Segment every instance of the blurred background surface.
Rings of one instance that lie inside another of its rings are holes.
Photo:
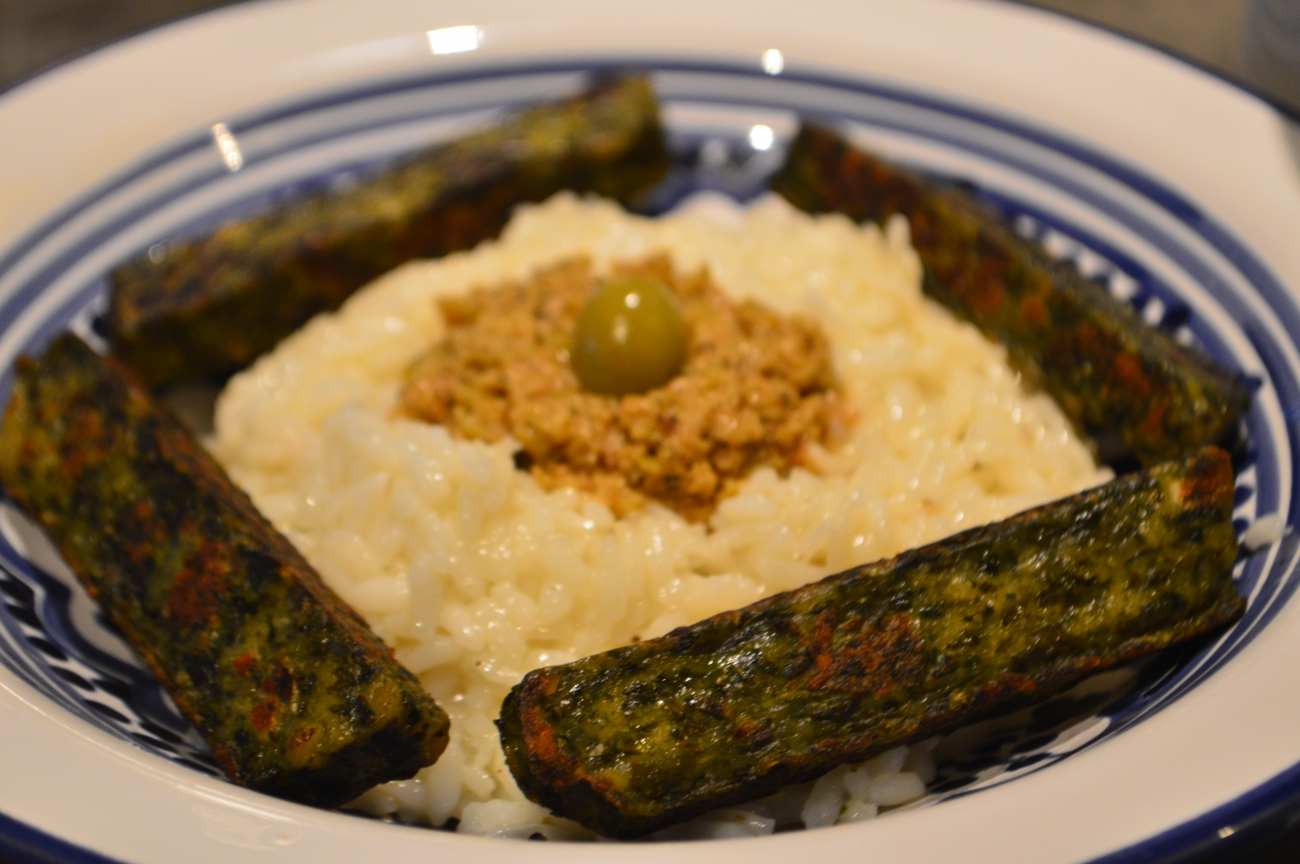
[[[1026,5],[1048,9],[1143,41],[1227,78],[1272,100],[1292,117],[1300,119],[1300,0],[1013,0]],[[227,0],[0,0],[0,92],[63,61],[151,27],[231,3]],[[1300,813],[1277,813],[1253,838],[1228,850],[1212,850],[1180,864],[1295,864],[1300,861]]]

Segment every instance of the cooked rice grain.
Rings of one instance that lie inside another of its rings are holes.
[[[900,219],[883,231],[836,216],[807,217],[771,196],[745,209],[717,196],[699,195],[672,215],[655,220],[628,216],[611,203],[562,195],[518,213],[500,240],[436,262],[405,265],[354,296],[339,312],[320,316],[228,384],[218,403],[211,448],[256,503],[395,650],[452,717],[451,743],[442,759],[413,780],[380,787],[359,803],[372,812],[439,825],[455,817],[462,832],[576,838],[585,832],[525,801],[506,770],[493,721],[508,690],[527,671],[626,644],[1108,480],[1048,397],[1023,392],[1001,349],[921,295],[919,264]],[[845,447],[812,455],[819,472],[759,470],[701,526],[657,505],[623,520],[572,490],[546,492],[512,464],[513,444],[455,441],[445,429],[400,417],[393,411],[404,368],[443,333],[434,298],[525,276],[540,266],[586,251],[600,268],[665,249],[683,271],[705,263],[722,289],[818,320],[832,342],[837,372],[858,416]],[[801,817],[811,825],[860,819],[914,797],[934,774],[925,746],[896,750],[807,786],[669,830],[665,836],[723,836],[763,832]]]

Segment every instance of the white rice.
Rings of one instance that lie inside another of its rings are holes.
[[[414,780],[380,786],[358,803],[372,812],[439,826],[456,818],[460,832],[514,836],[580,837],[586,833],[523,799],[505,767],[493,722],[506,691],[527,672],[628,643],[1080,490],[1108,479],[1047,396],[1024,393],[1002,350],[922,296],[919,265],[901,219],[882,232],[835,216],[810,218],[771,196],[745,209],[719,197],[700,196],[658,221],[628,216],[612,204],[564,194],[518,213],[500,240],[439,261],[406,265],[356,295],[338,313],[320,316],[228,385],[218,403],[211,447],[239,484],[415,673],[453,719],[446,755]],[[573,254],[588,253],[599,267],[666,249],[682,270],[706,264],[723,290],[816,318],[831,339],[837,371],[859,417],[846,447],[814,456],[820,473],[757,471],[717,511],[706,528],[657,505],[618,521],[600,504],[568,491],[544,492],[512,463],[513,444],[456,441],[442,428],[394,416],[393,408],[403,368],[443,334],[435,297],[517,277]],[[803,822],[810,827],[868,818],[920,795],[934,772],[928,745],[901,749],[742,809],[727,809],[665,833],[680,837],[766,833],[782,822]]]

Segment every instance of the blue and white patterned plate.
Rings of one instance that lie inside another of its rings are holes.
[[[1297,542],[1286,533],[1295,521],[1295,422],[1300,413],[1300,309],[1296,263],[1202,203],[1138,146],[1079,133],[1005,103],[936,86],[937,71],[908,79],[909,64],[874,69],[824,61],[817,53],[768,49],[801,39],[772,30],[744,60],[724,48],[706,51],[680,35],[611,50],[596,36],[565,31],[571,44],[554,56],[517,50],[510,26],[545,34],[555,21],[590,11],[568,6],[557,20],[415,31],[425,54],[412,61],[409,36],[374,39],[322,37],[310,52],[294,48],[301,84],[283,85],[285,63],[255,54],[249,64],[280,76],[275,100],[244,94],[247,107],[209,116],[201,131],[151,141],[145,155],[62,198],[56,181],[46,197],[62,205],[27,225],[0,206],[0,227],[18,225],[0,256],[0,400],[8,398],[13,360],[67,327],[99,340],[107,270],[116,262],[174,236],[316,185],[346,183],[353,173],[480,125],[514,106],[576,90],[592,70],[634,66],[651,72],[664,104],[676,166],[660,192],[659,207],[702,187],[746,198],[761,191],[801,113],[833,121],[874,150],[930,173],[962,181],[1012,225],[1134,306],[1144,319],[1246,374],[1257,386],[1238,461],[1236,523],[1239,533],[1271,540],[1238,560],[1234,578],[1250,606],[1243,622],[1195,654],[1147,668],[1119,700],[1078,693],[987,733],[944,771],[925,800],[880,823],[753,841],[746,854],[774,858],[821,848],[827,855],[870,846],[881,860],[926,860],[980,849],[1003,860],[1150,860],[1202,841],[1294,791],[1287,769],[1300,761],[1300,743],[1269,741],[1255,712],[1269,699],[1300,707],[1300,689],[1276,674],[1300,653],[1277,634],[1294,630]],[[0,789],[0,813],[98,852],[128,860],[174,860],[179,851],[199,849],[212,861],[258,853],[279,860],[350,860],[347,853],[376,846],[391,856],[508,856],[500,844],[390,826],[273,801],[224,784],[196,734],[96,609],[39,533],[7,501],[0,509],[0,706],[0,756],[9,760]],[[1093,63],[1139,50],[1091,40],[1022,11],[937,1],[925,8],[974,17],[979,38],[1012,51],[1001,30],[1053,41]],[[266,4],[215,17],[204,32],[203,19],[150,38],[173,51],[188,39],[215,57],[278,21],[307,19],[295,4]],[[919,41],[911,53],[925,57],[925,37],[943,38],[943,28],[893,11],[884,24]],[[95,71],[128,80],[140,70],[95,70],[94,56],[84,63],[75,97],[84,99]],[[1300,191],[1293,176],[1272,208],[1300,214]],[[21,90],[0,103],[0,122],[29,108]],[[423,13],[402,4],[389,10],[410,33]],[[1202,765],[1197,789],[1174,781],[1187,771],[1191,750]],[[342,0],[329,7],[338,19],[362,22],[364,11]],[[444,63],[438,45],[458,46],[477,59]],[[1084,831],[1112,806],[1114,830]],[[388,57],[381,76],[355,58]],[[1162,806],[1127,804],[1154,794],[1168,798]],[[967,58],[986,77],[996,60]],[[1214,85],[1189,76],[1185,94]],[[55,852],[76,859],[84,851],[59,845]],[[507,44],[493,55],[494,32]]]

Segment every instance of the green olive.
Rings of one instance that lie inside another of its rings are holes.
[[[679,373],[686,357],[687,327],[672,293],[662,282],[648,275],[614,276],[599,285],[588,299],[578,317],[570,363],[583,389],[596,393],[618,396],[645,392],[666,383]]]

